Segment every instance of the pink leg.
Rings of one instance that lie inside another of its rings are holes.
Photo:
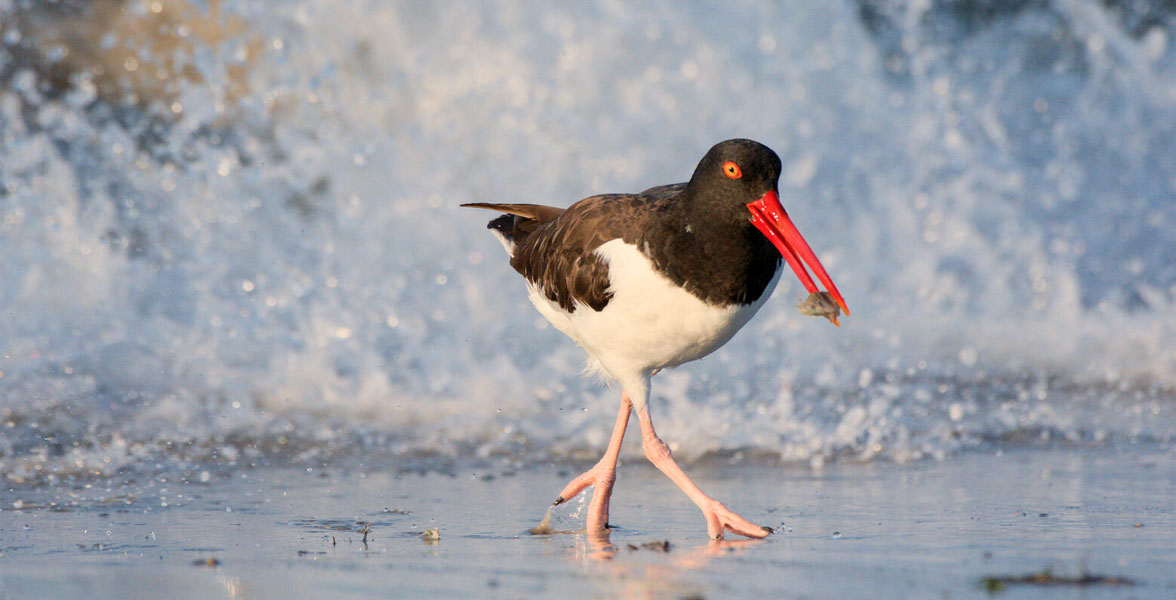
[[[750,538],[763,538],[773,532],[771,528],[755,525],[727,508],[701,491],[672,458],[669,448],[655,433],[647,406],[637,410],[642,433],[642,445],[648,459],[684,492],[702,511],[707,521],[708,533],[712,539],[722,539],[726,529]]]
[[[609,512],[609,502],[616,477],[616,465],[627,425],[632,404],[627,392],[622,394],[622,402],[608,447],[604,455],[596,465],[567,484],[554,503],[559,505],[573,498],[589,486],[594,486],[594,492],[588,510],[586,531],[590,534],[607,531]]]

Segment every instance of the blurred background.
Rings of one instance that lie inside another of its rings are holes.
[[[606,441],[620,392],[580,376],[583,352],[542,320],[485,225],[489,215],[456,206],[471,201],[567,204],[594,193],[631,191],[686,179],[713,142],[750,137],[775,148],[784,162],[781,198],[854,310],[839,330],[794,309],[805,293],[787,276],[753,324],[712,357],[655,377],[651,405],[662,435],[682,459],[779,461],[817,467],[829,460],[912,460],[1024,446],[1170,447],[1176,428],[1176,3],[1169,0],[839,0],[834,2],[632,3],[613,0],[558,6],[506,1],[434,3],[367,0],[0,0],[0,473],[9,484],[39,484],[163,471],[198,473],[247,465],[365,463],[433,465],[473,457],[519,463],[595,456]]]

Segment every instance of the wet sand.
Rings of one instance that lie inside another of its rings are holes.
[[[1039,597],[1060,598],[1176,598],[1176,459],[1170,451],[1067,449],[960,455],[945,461],[908,464],[833,464],[817,472],[800,466],[693,465],[688,468],[700,486],[752,520],[778,529],[768,540],[709,543],[700,513],[659,473],[635,459],[622,464],[611,510],[614,529],[606,542],[571,534],[536,536],[528,534],[573,469],[556,466],[519,469],[448,466],[444,472],[392,473],[392,468],[256,469],[209,475],[206,483],[145,482],[124,488],[4,489],[0,518],[0,598],[368,598],[372,597],[901,598]],[[1109,583],[1054,581],[1048,588],[1016,579],[1048,571],[1056,578],[1088,575],[1117,578]],[[555,529],[583,526],[579,498],[556,515]],[[428,542],[421,533],[436,527],[440,540]]]

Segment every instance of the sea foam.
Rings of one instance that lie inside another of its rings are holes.
[[[817,464],[839,458],[908,460],[1015,443],[1170,443],[1176,427],[1176,201],[1176,74],[1169,22],[1123,8],[1058,1],[980,10],[949,2],[754,3],[722,7],[608,2],[555,6],[317,1],[192,3],[176,1],[88,9],[0,1],[0,472],[15,482],[189,466],[327,461],[336,456],[498,456],[529,460],[592,456],[605,444],[620,391],[579,376],[583,353],[529,308],[524,287],[485,228],[486,214],[457,207],[470,200],[565,205],[593,193],[636,190],[686,179],[710,144],[731,137],[752,137],[776,149],[784,162],[780,199],[833,276],[853,311],[839,330],[795,311],[803,289],[787,276],[760,315],[727,346],[704,360],[655,377],[651,405],[659,430],[680,457],[752,457]]]

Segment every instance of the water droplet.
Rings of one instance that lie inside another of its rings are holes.
[[[957,402],[952,402],[949,407],[949,416],[952,421],[959,421],[963,418],[964,414],[964,408],[962,404]]]
[[[872,370],[867,368],[868,369],[863,369],[859,372],[858,381],[859,387],[864,388],[868,387],[871,383],[873,379],[874,375]]]
[[[759,50],[764,54],[772,54],[775,50],[777,46],[776,40],[772,35],[764,33],[759,39],[757,45]]]
[[[69,52],[67,47],[58,45],[53,47],[47,52],[46,57],[52,62],[56,64],[68,56]]]
[[[978,351],[971,347],[965,347],[959,351],[958,357],[961,363],[969,367],[974,366],[978,360]]]

